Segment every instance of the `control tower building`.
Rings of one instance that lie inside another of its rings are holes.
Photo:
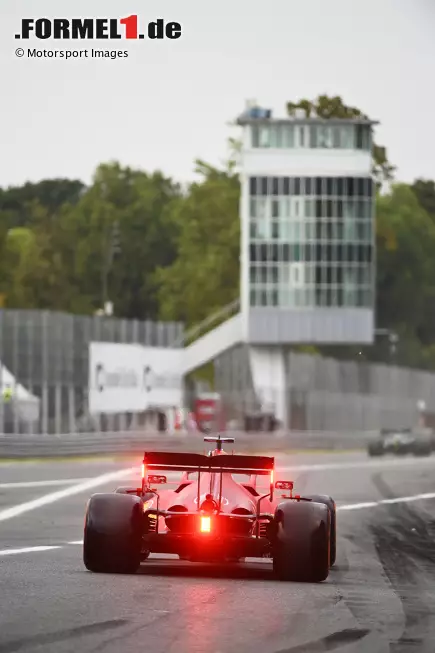
[[[375,185],[372,175],[372,133],[375,122],[363,119],[327,119],[302,116],[274,118],[270,110],[250,106],[237,120],[243,131],[241,166],[241,280],[240,312],[186,348],[186,372],[214,359],[217,381],[228,374],[228,362],[248,379],[254,395],[260,387],[273,386],[282,397],[289,380],[285,362],[289,346],[299,344],[372,344],[374,335],[375,275],[375,242],[374,225]],[[279,418],[286,423],[285,406],[274,406]]]

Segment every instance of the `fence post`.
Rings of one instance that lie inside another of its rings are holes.
[[[12,339],[13,375],[14,380],[13,383],[13,399],[11,404],[13,407],[13,429],[14,435],[19,434],[20,429],[19,416],[19,404],[17,400],[17,378],[20,372],[18,347],[17,345],[19,337],[18,318],[18,311],[14,311],[13,316],[13,327],[12,331],[13,335]]]
[[[42,434],[48,434],[48,323],[48,313],[44,310],[41,314],[42,328],[42,403],[42,421],[41,419],[42,427]]]

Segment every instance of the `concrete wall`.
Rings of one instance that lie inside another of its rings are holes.
[[[238,406],[240,415],[244,410],[260,409],[261,404],[272,405],[276,416],[287,427],[296,430],[340,430],[375,430],[383,427],[416,426],[420,413],[417,402],[425,401],[429,422],[435,421],[435,374],[390,366],[340,361],[307,355],[291,353],[287,348],[255,347],[244,346],[244,348],[236,348],[219,358],[215,366],[219,371],[216,389],[222,393],[227,405]],[[242,351],[244,358],[245,374],[240,376]]]

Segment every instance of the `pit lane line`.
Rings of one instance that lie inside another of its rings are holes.
[[[378,460],[351,461],[340,463],[301,464],[292,466],[283,466],[277,465],[277,472],[294,471],[324,471],[360,469],[375,468],[392,468],[406,466],[425,466],[423,465],[435,466],[435,457],[429,457],[425,458],[384,459]]]
[[[337,505],[337,511],[351,511],[368,509],[393,504],[397,504],[414,502],[424,500],[435,499],[435,492],[431,493],[426,493],[402,497],[398,497],[391,499],[384,499],[376,501]],[[70,545],[83,545],[83,540],[78,540],[76,541],[72,541],[59,545],[53,545],[29,547],[18,549],[8,549],[0,550],[0,557],[11,555],[17,555],[25,553],[39,552],[43,552],[51,550],[62,549]]]
[[[94,488],[126,477],[137,471],[136,467],[104,474],[89,480],[53,493],[48,494],[33,500],[0,511],[0,522],[8,520],[28,512],[70,497],[80,493],[85,492]]]
[[[60,545],[52,546],[54,545],[48,545],[46,546],[27,547],[18,549],[8,549],[0,550],[0,556],[16,555],[25,553],[40,552],[57,549],[64,548]]]
[[[12,482],[0,483],[0,489],[5,489],[5,490],[33,488],[43,487],[58,486],[73,485],[77,483],[91,480],[89,477],[85,478],[76,478],[69,479],[50,480],[34,481]]]

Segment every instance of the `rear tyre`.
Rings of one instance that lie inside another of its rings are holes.
[[[414,447],[412,452],[415,457],[426,457],[431,455],[432,451],[432,447],[430,442],[419,442],[414,444]]]
[[[276,576],[283,581],[312,582],[322,582],[328,577],[330,565],[330,511],[326,504],[320,503],[300,501],[287,501],[278,505],[275,512],[275,527],[276,533],[273,544],[273,566]]]
[[[325,495],[309,495],[305,498],[311,499],[312,501],[326,505],[330,511],[330,567],[333,567],[336,561],[336,506],[334,501],[331,496]]]
[[[384,452],[383,443],[373,442],[368,445],[368,449],[367,449],[369,457],[379,456],[384,456]]]
[[[116,494],[125,494],[130,495],[137,496],[138,489],[127,486],[119,486],[115,491]],[[155,497],[155,493],[149,492],[141,496],[143,503]],[[141,561],[145,561],[150,555],[150,551],[146,549],[142,549],[141,554]]]
[[[130,495],[113,493],[114,494],[96,494],[92,496],[88,503],[85,520],[83,552],[83,560],[86,568],[90,571],[97,573],[135,573],[140,565],[142,553],[142,531],[143,513],[142,502],[139,497]]]

